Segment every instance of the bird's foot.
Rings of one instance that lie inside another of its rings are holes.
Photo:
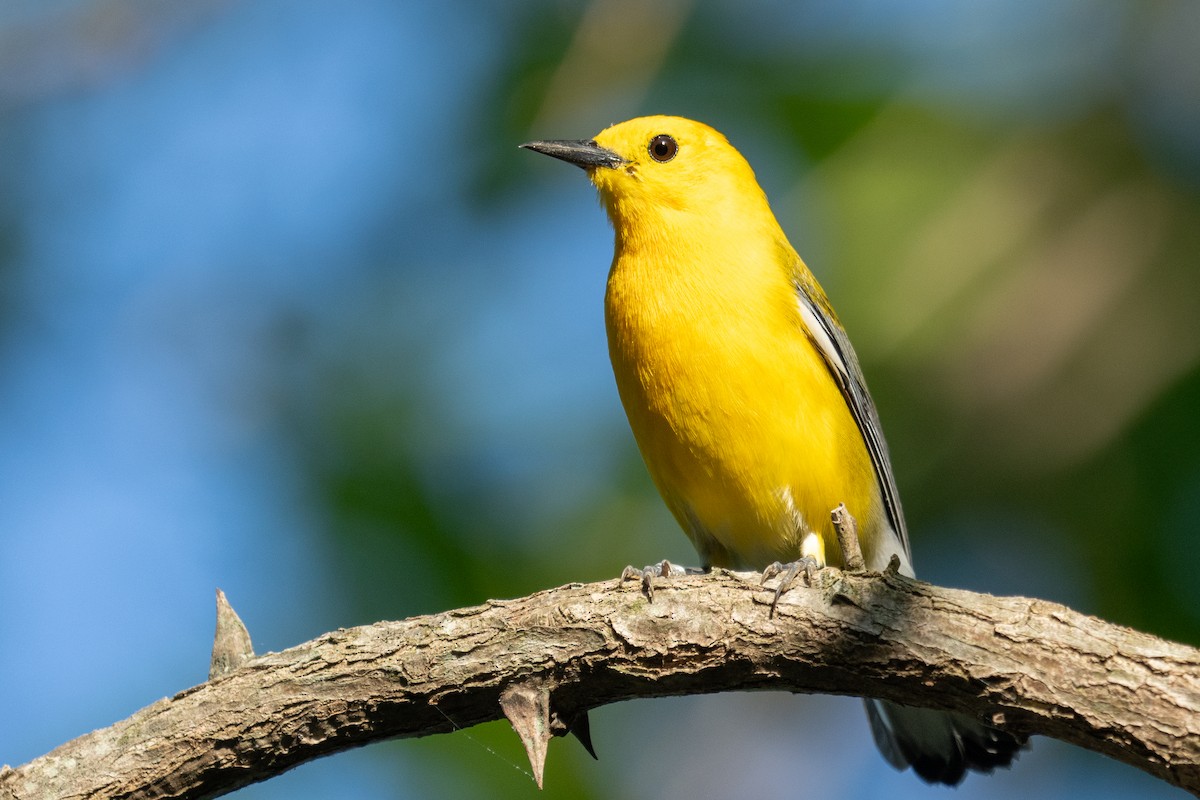
[[[800,556],[797,560],[785,564],[777,561],[768,566],[763,572],[760,585],[765,585],[766,581],[778,575],[780,579],[770,607],[769,617],[773,617],[780,598],[792,585],[799,574],[804,573],[806,585],[811,586],[814,573],[824,568],[826,564],[823,539],[816,532],[807,531],[800,542]]]
[[[819,535],[809,532],[800,543],[800,557],[788,564],[781,564],[777,561],[762,571],[762,581],[760,585],[764,585],[778,574],[780,583],[775,589],[775,597],[770,603],[770,613],[766,615],[770,618],[775,615],[775,607],[779,605],[779,599],[792,585],[800,574],[804,572],[804,584],[812,586],[812,573],[824,569],[824,543]]]
[[[640,580],[641,588],[648,600],[653,601],[654,588],[653,583],[655,577],[668,578],[689,575],[705,574],[708,570],[700,568],[688,567],[673,564],[665,559],[656,564],[649,565],[639,569],[630,565],[625,567],[619,580],[623,583],[629,580]]]
[[[780,598],[794,583],[799,575],[804,574],[805,585],[812,586],[813,575],[819,570],[823,569],[825,565],[815,557],[810,555],[806,555],[794,561],[785,564],[777,561],[772,563],[763,571],[760,585],[765,585],[767,581],[779,575],[779,581],[770,606],[769,618],[773,618]]]

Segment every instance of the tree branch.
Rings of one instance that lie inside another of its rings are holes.
[[[724,573],[659,581],[653,604],[633,588],[609,582],[562,587],[514,600],[330,633],[282,652],[251,659],[240,668],[143,709],[127,719],[74,740],[16,769],[0,768],[0,798],[196,798],[217,796],[317,757],[380,739],[441,733],[500,718],[502,695],[511,714],[541,714],[538,737],[565,732],[587,709],[630,698],[761,689],[864,695],[979,715],[1020,733],[1049,735],[1116,758],[1190,791],[1200,794],[1200,651],[1101,621],[1053,603],[940,588],[894,575],[845,574],[831,568],[819,573],[813,588],[798,587],[785,594],[773,619],[766,614],[772,593],[759,587],[757,576]]]

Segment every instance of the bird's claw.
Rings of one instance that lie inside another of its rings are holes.
[[[639,580],[641,584],[641,589],[649,601],[653,601],[654,588],[652,580],[656,577],[675,577],[689,574],[688,569],[670,562],[665,559],[656,564],[649,565],[639,569],[630,565],[625,567],[621,575],[621,583],[631,580]]]
[[[799,559],[785,564],[777,561],[772,563],[763,571],[760,585],[765,585],[767,581],[774,577],[779,576],[779,581],[770,608],[769,617],[773,617],[780,598],[793,584],[796,578],[802,573],[805,579],[805,584],[811,586],[814,573],[824,567],[816,558],[809,556],[804,556]]]

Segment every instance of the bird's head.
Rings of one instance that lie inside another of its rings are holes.
[[[683,118],[670,116],[648,116],[629,120],[609,127],[590,140],[533,141],[521,146],[572,163],[586,170],[599,193],[619,234],[647,225],[659,226],[683,223],[717,224],[720,220],[741,219],[744,223],[761,214],[771,215],[749,164],[721,133],[704,124]]]

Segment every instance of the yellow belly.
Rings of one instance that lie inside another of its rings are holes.
[[[707,565],[760,569],[775,560],[790,561],[799,557],[802,538],[810,531],[821,535],[830,564],[841,562],[829,515],[843,501],[858,520],[864,551],[873,545],[881,520],[880,494],[870,459],[857,427],[822,358],[806,336],[790,285],[751,297],[715,300],[697,315],[696,286],[685,287],[682,297],[675,297],[676,288],[659,282],[650,295],[644,280],[631,293],[617,265],[610,278],[606,309],[610,354],[622,402],[645,463],[662,496]]]

